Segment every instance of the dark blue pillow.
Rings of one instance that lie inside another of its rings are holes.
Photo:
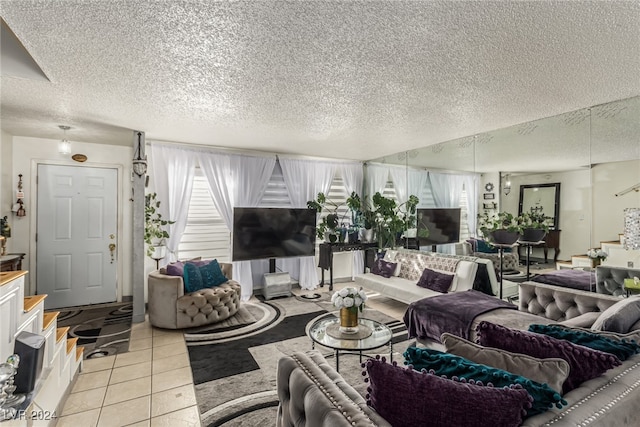
[[[203,265],[199,265],[195,263],[187,262],[184,267],[184,273],[183,277],[185,288],[185,292],[190,293],[202,289],[218,286],[228,281],[228,279],[224,276],[217,260],[214,259],[210,262]]]
[[[488,242],[484,240],[480,239],[476,239],[476,252],[485,253],[497,253],[499,252],[498,248],[492,245]],[[504,248],[504,252],[507,253],[511,252],[513,248]]]
[[[547,411],[554,406],[560,408],[567,403],[560,394],[546,384],[542,384],[521,376],[503,370],[480,364],[475,363],[467,359],[447,353],[425,348],[410,347],[404,353],[405,363],[412,366],[416,370],[434,371],[436,375],[444,375],[451,378],[458,378],[468,380],[473,380],[477,383],[490,384],[498,388],[515,384],[521,385],[530,395],[533,399],[532,407],[527,412],[527,417]]]
[[[529,331],[542,334],[556,338],[566,340],[574,344],[580,345],[615,355],[622,361],[627,359],[640,351],[640,347],[634,341],[619,341],[598,335],[597,333],[593,333],[568,329],[557,325],[551,325],[533,324],[529,326]]]

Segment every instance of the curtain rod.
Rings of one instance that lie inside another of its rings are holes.
[[[620,192],[615,194],[616,197],[621,196],[630,192],[633,191],[639,192],[640,190],[640,183],[638,183]]]

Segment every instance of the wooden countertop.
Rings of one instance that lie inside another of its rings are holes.
[[[26,270],[20,270],[18,271],[14,271],[0,272],[0,286],[2,286],[18,278],[27,274],[29,272]]]

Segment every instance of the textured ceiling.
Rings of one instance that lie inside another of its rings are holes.
[[[1,128],[12,135],[60,139],[59,124],[71,125],[68,139],[98,143],[132,145],[132,130],[146,131],[147,139],[365,160],[525,122],[640,94],[640,1],[541,1],[537,2],[415,1],[252,1],[220,2],[196,1],[0,0],[2,17],[51,81],[1,76]]]

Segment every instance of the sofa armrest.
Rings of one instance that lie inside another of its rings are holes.
[[[233,273],[233,267],[232,263],[224,263],[220,262],[219,264],[224,275],[230,280],[234,279],[233,278],[232,271]]]
[[[519,284],[519,310],[544,317],[552,320],[562,322],[579,316],[589,312],[600,312],[605,310],[620,300],[620,298],[608,295],[599,294],[591,292],[534,282],[524,282]]]
[[[279,402],[276,423],[276,427],[300,427],[381,426],[386,427],[391,425],[367,406],[362,396],[354,389],[331,367],[317,350],[306,352],[297,352],[289,356],[282,357],[278,362],[276,383]]]
[[[148,311],[150,323],[155,326],[165,328],[175,329],[177,324],[177,300],[184,295],[184,286],[182,277],[165,275],[155,271],[148,274]]]

